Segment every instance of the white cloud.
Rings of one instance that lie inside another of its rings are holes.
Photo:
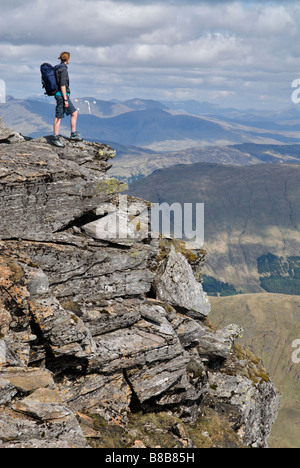
[[[72,87],[77,94],[89,94],[105,98],[105,93],[112,93],[107,97],[126,98],[138,96],[159,98],[167,95],[183,95],[206,100],[215,98],[229,104],[234,94],[235,104],[245,105],[248,101],[260,103],[260,94],[277,97],[279,107],[284,104],[288,105],[290,83],[296,78],[298,73],[300,33],[298,26],[300,22],[300,7],[297,1],[226,1],[158,0],[152,1],[112,0],[57,0],[0,0],[0,77],[7,82],[8,93],[22,95],[40,92],[39,65],[44,61],[55,62],[61,50],[71,50],[72,60],[70,71]]]
[[[255,26],[256,31],[262,35],[271,34],[277,35],[286,34],[290,35],[291,32],[295,32],[296,24],[294,19],[289,11],[282,5],[281,6],[269,7],[263,9],[257,19],[257,22]]]

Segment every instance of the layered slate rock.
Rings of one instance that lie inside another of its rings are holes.
[[[205,321],[211,308],[200,281],[205,252],[186,251],[174,240],[163,241],[157,234],[149,232],[149,202],[130,197],[121,199],[117,193],[121,184],[105,175],[115,153],[111,147],[89,142],[67,143],[64,150],[51,147],[49,137],[28,141],[22,137],[16,138],[1,122],[0,132],[0,447],[86,448],[103,439],[103,432],[120,434],[119,446],[145,446],[144,442],[132,440],[132,415],[167,414],[173,421],[172,432],[180,448],[194,445],[186,435],[187,424],[196,424],[207,410],[222,414],[242,445],[265,448],[272,424],[276,417],[280,396],[260,362],[240,349],[236,343],[242,329],[235,325],[216,331]],[[116,221],[122,229],[113,231]]]
[[[1,239],[10,238],[27,238],[42,239],[63,228],[80,217],[86,215],[100,203],[108,198],[109,184],[104,183],[105,179],[105,173],[111,166],[108,162],[114,154],[113,150],[107,146],[88,142],[67,144],[67,148],[63,156],[48,143],[46,138],[32,141],[25,141],[10,145],[2,144],[0,148],[0,179],[1,183],[0,202],[1,216],[0,235]]]

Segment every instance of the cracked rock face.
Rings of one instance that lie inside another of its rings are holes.
[[[106,200],[109,190],[109,184],[102,183],[105,179],[105,172],[112,166],[108,162],[114,154],[112,149],[104,145],[89,143],[69,143],[62,157],[60,152],[50,145],[47,140],[42,138],[34,141],[24,141],[11,145],[1,144],[0,149],[0,178],[1,184],[0,201],[1,217],[0,238],[29,238],[42,239],[63,228],[77,218],[97,207],[102,201]],[[76,154],[80,151],[80,156]]]
[[[196,255],[184,255],[176,243],[162,253],[162,244],[158,236],[149,236],[147,222],[148,202],[128,197],[128,211],[118,212],[122,219],[127,214],[130,235],[128,240],[106,236],[105,218],[117,212],[119,207],[116,192],[120,184],[105,175],[115,151],[104,145],[85,142],[74,144],[68,143],[65,151],[50,146],[47,138],[29,141],[19,140],[14,144],[1,122],[0,134],[0,447],[86,448],[103,439],[103,430],[121,434],[119,443],[129,440],[128,446],[144,446],[144,442],[135,443],[126,433],[134,415],[168,414],[177,428],[171,433],[179,447],[197,446],[187,435],[189,424],[195,424],[207,410],[222,414],[242,446],[265,447],[281,399],[259,360],[241,352],[235,343],[242,330],[234,325],[218,331],[213,330],[205,320],[210,310],[210,304],[187,259]],[[100,417],[101,431],[97,429]],[[202,276],[198,266],[197,276]]]

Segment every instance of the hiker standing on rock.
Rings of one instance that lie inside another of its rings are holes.
[[[58,87],[58,90],[55,95],[56,103],[56,114],[53,128],[54,132],[53,140],[52,141],[53,145],[63,148],[65,145],[59,140],[59,132],[61,121],[65,114],[71,117],[70,126],[71,124],[71,132],[70,141],[82,141],[80,134],[76,130],[78,112],[77,111],[70,99],[69,77],[68,72],[68,66],[70,62],[70,52],[62,52],[59,58],[61,60],[61,64],[55,67],[55,74]]]

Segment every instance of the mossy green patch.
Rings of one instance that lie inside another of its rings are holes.
[[[7,266],[8,266],[12,273],[10,276],[11,281],[16,284],[20,284],[23,279],[25,274],[24,271],[18,263],[14,262],[8,262]]]
[[[98,191],[112,195],[128,190],[128,185],[123,183],[118,180],[114,178],[110,178],[99,182],[96,185]]]
[[[235,343],[233,350],[234,355],[239,359],[237,360],[244,363],[247,362],[247,365],[237,365],[232,371],[235,375],[238,374],[246,377],[252,381],[256,385],[262,384],[264,382],[269,382],[269,377],[267,372],[262,363],[261,359],[254,355],[249,349],[245,349],[241,344]],[[227,373],[227,370],[224,371]]]
[[[139,412],[134,414],[130,414],[128,423],[125,427],[114,424],[107,423],[104,418],[96,414],[89,415],[93,422],[94,437],[88,437],[88,441],[91,447],[96,448],[130,448],[134,446],[137,441],[147,448],[185,448],[189,447],[202,448],[244,448],[239,436],[235,433],[225,415],[220,415],[211,408],[204,408],[202,413],[194,423],[186,423],[171,412],[145,413]]]

